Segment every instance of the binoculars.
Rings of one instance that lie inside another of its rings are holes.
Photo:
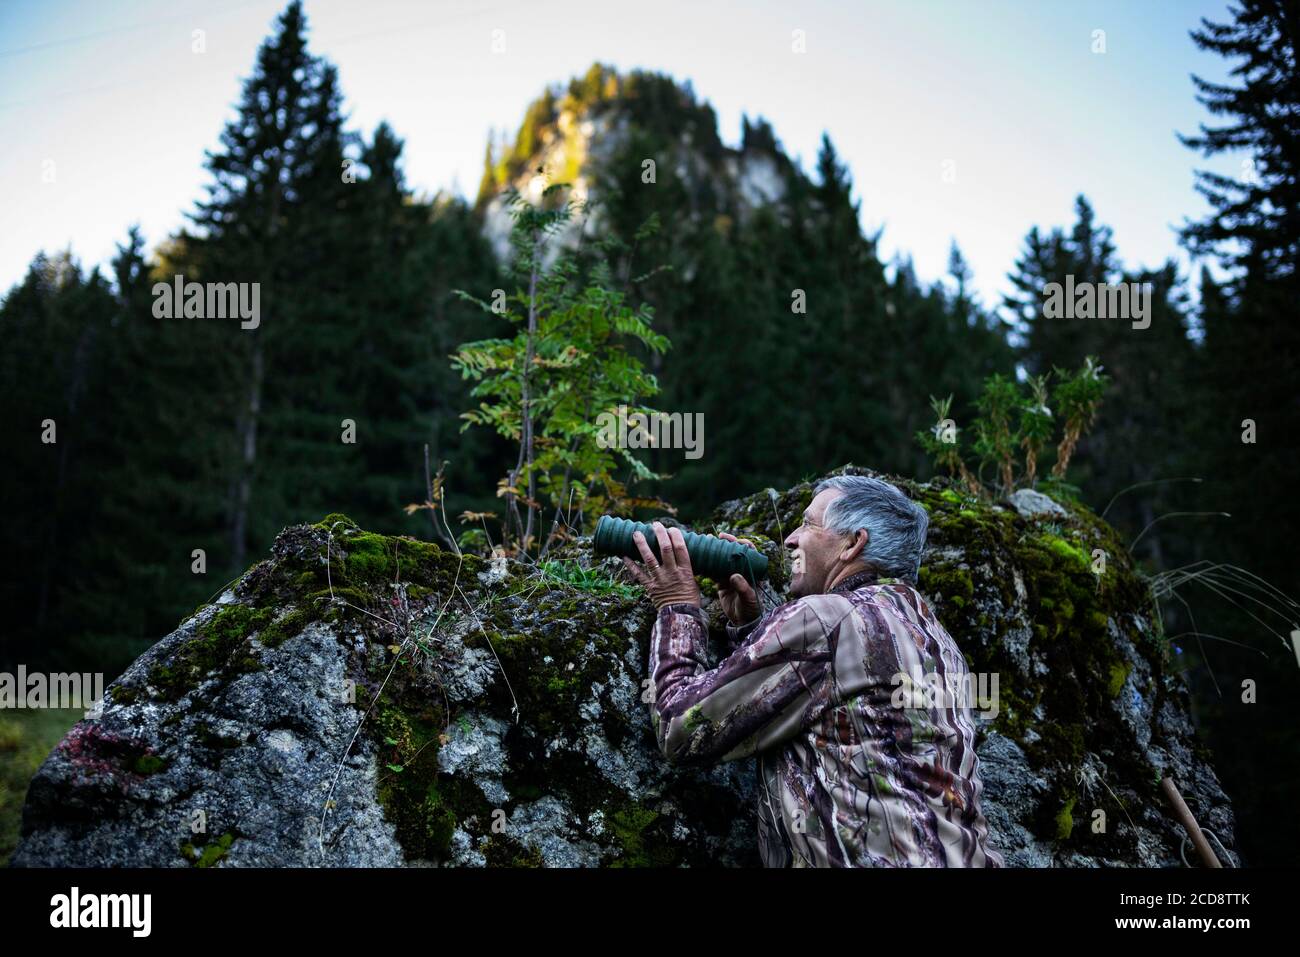
[[[741,544],[724,540],[713,535],[683,532],[693,572],[720,583],[729,581],[732,574],[739,573],[755,586],[768,572],[768,559],[756,550]],[[642,556],[633,539],[633,532],[641,530],[649,547],[657,559],[662,560],[652,525],[606,515],[598,519],[593,538],[593,546],[596,554],[621,556],[639,560]]]

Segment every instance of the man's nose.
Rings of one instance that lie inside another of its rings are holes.
[[[797,548],[798,541],[797,536],[797,532],[791,532],[784,541],[784,546],[791,550]]]

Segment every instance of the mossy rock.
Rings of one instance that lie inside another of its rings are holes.
[[[645,598],[600,579],[611,565],[592,556],[589,538],[570,539],[555,555],[567,563],[564,577],[510,561],[503,576],[484,559],[405,536],[377,534],[336,513],[318,523],[285,528],[268,557],[142,656],[108,690],[103,716],[79,724],[32,781],[16,863],[94,866],[231,866],[757,866],[753,759],[704,769],[668,768],[654,744],[643,694],[652,610]],[[1181,839],[1157,798],[1158,773],[1171,773],[1206,825],[1231,844],[1231,811],[1193,737],[1185,689],[1168,664],[1149,589],[1112,529],[1079,505],[1049,523],[1026,519],[1005,504],[979,500],[943,482],[921,484],[895,482],[928,510],[932,525],[919,588],[961,647],[973,672],[999,675],[998,714],[978,719],[978,749],[993,843],[1011,864],[1172,864]],[[812,498],[812,482],[727,503],[698,528],[727,530],[755,541],[768,555],[776,597],[787,587],[781,542]],[[714,653],[722,653],[721,619],[711,588],[705,595]],[[1098,806],[1112,823],[1107,836],[1083,825]],[[192,834],[192,817],[201,812],[209,839]],[[1100,548],[1105,571],[1093,569]]]

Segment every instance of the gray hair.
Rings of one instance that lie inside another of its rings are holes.
[[[869,541],[861,557],[883,577],[897,577],[916,583],[930,519],[925,510],[892,484],[866,476],[844,475],[825,479],[816,485],[814,495],[826,489],[838,489],[842,494],[829,505],[824,516],[825,528],[851,535],[864,528],[869,532]]]

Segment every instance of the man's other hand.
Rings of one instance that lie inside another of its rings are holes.
[[[650,599],[659,610],[669,604],[689,604],[699,607],[701,603],[700,590],[695,580],[686,544],[681,531],[677,528],[667,529],[659,521],[652,524],[662,562],[657,559],[640,530],[633,533],[633,541],[641,555],[644,564],[640,565],[625,557],[622,560],[633,579],[644,587]]]
[[[734,573],[728,582],[719,583],[718,599],[728,620],[734,625],[744,625],[758,618],[760,613],[760,606],[755,592],[745,577],[738,573]],[[751,542],[720,531],[717,536],[724,540],[755,548]]]

